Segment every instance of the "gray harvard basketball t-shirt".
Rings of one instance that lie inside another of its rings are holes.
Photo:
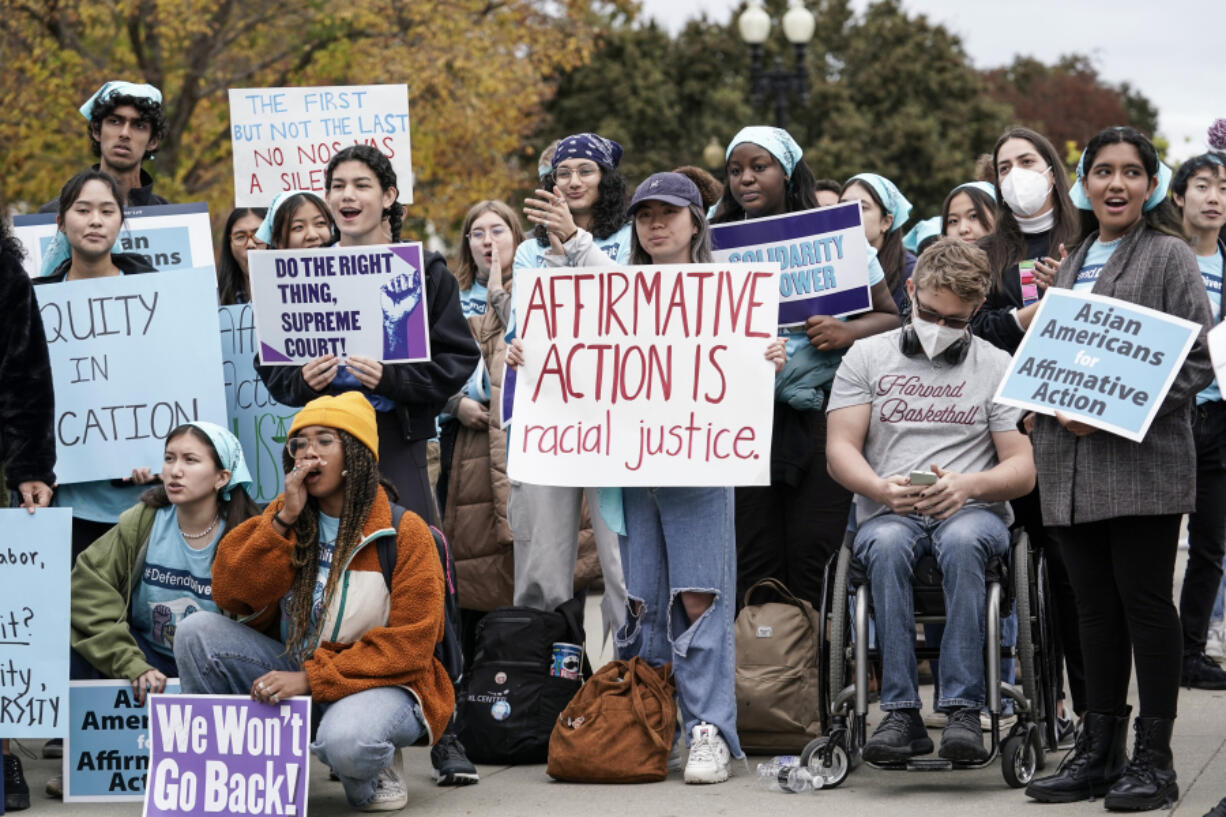
[[[873,404],[863,455],[878,476],[907,475],[913,470],[929,471],[931,463],[959,473],[977,473],[999,464],[990,432],[1016,430],[1022,410],[992,402],[993,396],[1008,367],[1010,355],[975,336],[964,362],[952,366],[939,359],[931,361],[923,353],[911,358],[901,352],[899,342],[901,328],[856,341],[845,355],[834,380],[827,411],[869,403]],[[858,525],[887,509],[868,498],[855,495]],[[1007,502],[981,502],[973,498],[966,504],[990,509],[1009,523],[1013,518]]]

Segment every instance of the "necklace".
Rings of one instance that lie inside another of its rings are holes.
[[[199,539],[211,533],[217,525],[220,519],[220,515],[217,515],[209,526],[202,532],[194,534],[190,534],[183,530],[180,525],[179,528],[181,535],[186,539]]]

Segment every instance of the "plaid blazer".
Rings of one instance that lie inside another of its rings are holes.
[[[1140,444],[1101,430],[1080,439],[1059,425],[1054,417],[1037,414],[1032,436],[1044,525],[1059,526],[1125,516],[1188,513],[1195,508],[1196,455],[1191,427],[1195,395],[1214,379],[1205,334],[1211,323],[1210,305],[1193,251],[1185,241],[1156,231],[1141,221],[1128,232],[1101,271],[1092,292],[1152,308],[1202,324],[1202,329],[1143,440]],[[1071,288],[1089,248],[1098,235],[1094,232],[1060,266],[1053,286]]]

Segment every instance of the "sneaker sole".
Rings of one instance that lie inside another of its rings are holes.
[[[906,749],[898,747],[865,745],[862,751],[862,756],[865,761],[881,763],[888,762],[899,762],[908,760],[914,757],[933,753],[934,745],[930,738],[924,738],[913,741]]]
[[[436,769],[432,770],[432,777],[435,783],[440,786],[462,786],[476,784],[479,782],[479,776],[477,772],[459,772],[443,773]]]
[[[711,776],[704,775],[700,776],[696,774],[692,776],[687,773],[684,777],[685,784],[712,784],[726,782],[730,776],[730,770],[727,768],[723,768]]]
[[[939,758],[957,762],[978,763],[985,761],[989,755],[987,749],[981,745],[953,743],[942,743],[938,753]]]

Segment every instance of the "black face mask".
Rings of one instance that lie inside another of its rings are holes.
[[[958,365],[964,361],[969,351],[971,344],[971,335],[969,331],[964,331],[963,335],[939,354],[936,359],[950,365]],[[903,326],[899,339],[899,346],[901,353],[908,357],[927,357],[917,333],[914,328],[913,323],[909,322]]]

